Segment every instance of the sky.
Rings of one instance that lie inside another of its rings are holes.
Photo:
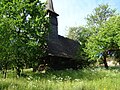
[[[120,12],[120,0],[53,0],[54,11],[58,14],[59,14],[58,19],[58,34],[64,36],[66,36],[68,31],[69,26],[70,27],[77,26],[81,26],[86,24],[85,16],[86,18],[88,14],[91,14],[94,8],[98,7],[98,5],[103,4],[109,4],[110,6],[110,8],[115,9],[117,9],[117,12]],[[40,1],[44,2],[47,0],[42,0]]]

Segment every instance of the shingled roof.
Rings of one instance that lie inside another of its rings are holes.
[[[59,57],[68,58],[75,58],[78,50],[79,44],[78,42],[64,37],[59,35],[58,34],[58,23],[57,18],[58,14],[54,11],[53,4],[52,0],[47,0],[47,7],[48,13],[51,18],[50,19],[51,31],[48,36],[47,43],[47,47],[48,45],[47,49],[47,53],[49,53],[46,55],[51,56]]]
[[[47,52],[48,50],[48,55],[53,56],[63,57],[68,58],[75,58],[76,55],[78,50],[79,44],[78,42],[64,37],[59,35],[57,40],[50,40],[46,41],[48,42],[48,47]]]

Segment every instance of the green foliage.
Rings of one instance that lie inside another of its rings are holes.
[[[78,36],[80,32],[81,31],[79,27],[69,27],[67,37],[71,39],[79,41],[78,40]]]
[[[119,44],[120,40],[119,35],[120,37],[120,16],[113,16],[115,17],[111,17],[103,26],[100,27],[98,32],[97,35],[91,35],[88,40],[88,43],[86,44],[87,50],[86,48],[86,53],[90,54],[89,55],[92,59],[99,58],[102,53],[106,51],[108,54],[113,51],[115,51],[119,50],[120,45]]]
[[[24,77],[17,79],[14,77],[9,77],[6,79],[0,79],[0,90],[57,90],[55,89],[62,90],[100,90],[119,90],[120,88],[119,84],[120,82],[120,77],[119,79],[120,71],[119,73],[120,68],[118,67],[115,69],[105,70],[100,68],[92,69],[87,69],[75,71],[75,70],[56,71],[54,71],[48,72],[44,74],[36,73],[37,74],[30,72],[32,71],[26,71],[26,72],[28,76],[24,78]]]
[[[30,64],[31,62],[31,57],[33,62],[33,60],[37,60],[36,61],[45,53],[44,48],[46,43],[45,38],[48,32],[48,28],[46,28],[46,26],[48,23],[48,18],[46,17],[45,4],[42,3],[38,0],[30,1],[32,0],[12,0],[8,1],[4,0],[1,0],[0,3],[0,44],[0,60],[2,60],[7,61],[12,60],[12,64],[17,68],[19,69],[25,65],[26,64]]]
[[[91,27],[98,27],[107,21],[110,17],[115,15],[116,11],[116,9],[111,9],[109,5],[107,4],[102,4],[100,5],[93,10],[92,14],[90,14],[86,17],[87,23],[88,26]]]
[[[79,27],[70,27],[68,30],[68,32],[67,37],[74,40],[78,41],[82,46],[83,48],[84,46],[84,45],[88,37],[90,36],[91,32],[89,32],[87,27],[85,26],[81,26]]]
[[[85,52],[84,53],[85,44],[89,35],[90,35],[90,32],[87,31],[89,30],[85,27],[82,26],[78,27],[71,27],[68,29],[68,33],[67,37],[74,40],[78,41],[80,44],[79,51],[77,55],[79,61],[77,61],[81,63],[81,67],[85,67],[89,65],[87,56]]]
[[[80,47],[80,56],[81,56],[90,60],[97,60],[99,58],[103,58],[104,55],[104,61],[107,55],[107,54],[111,52],[110,50],[113,49],[119,49],[119,31],[119,20],[115,9],[111,9],[109,5],[107,4],[101,4],[93,10],[93,12],[86,17],[87,25],[83,27],[71,27],[70,26],[69,31],[67,36],[72,39],[79,41],[81,46]],[[118,54],[114,52],[114,53],[116,57],[120,54]],[[116,16],[116,18],[114,17],[112,16]],[[113,21],[112,19],[111,17],[113,17]]]
[[[100,5],[94,9],[93,13],[88,15],[86,19],[87,21],[87,26],[90,33],[91,31],[91,35],[89,35],[89,36],[86,43],[86,49],[83,50],[88,54],[88,55],[91,60],[95,60],[99,58],[103,58],[104,63],[106,68],[108,67],[107,65],[106,58],[108,53],[109,43],[108,43],[109,41],[107,40],[109,36],[106,39],[106,35],[107,32],[108,34],[108,31],[111,31],[109,30],[106,30],[106,32],[104,33],[106,25],[105,26],[106,21],[108,21],[111,17],[116,15],[116,11],[115,9],[111,9],[109,5],[107,4],[104,5],[103,3],[102,5]],[[104,40],[101,39],[104,38]]]

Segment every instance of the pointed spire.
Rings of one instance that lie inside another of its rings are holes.
[[[47,0],[47,5],[46,6],[47,12],[50,18],[49,21],[50,19],[50,24],[51,32],[49,34],[49,39],[53,40],[51,39],[57,39],[58,37],[58,25],[57,16],[60,16],[54,11],[53,4],[52,0]]]
[[[49,10],[53,12],[54,12],[54,9],[52,0],[47,0],[47,10]]]

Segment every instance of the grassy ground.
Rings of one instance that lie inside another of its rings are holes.
[[[8,76],[7,79],[3,79],[1,75],[0,76],[0,90],[120,90],[120,67],[118,68],[112,68],[109,70],[102,69],[100,68],[92,69],[76,70],[78,71],[73,70],[55,71],[48,72],[44,74],[40,73],[32,73],[30,70],[24,71],[25,73],[20,79],[15,78],[15,74],[11,71],[8,72]]]

